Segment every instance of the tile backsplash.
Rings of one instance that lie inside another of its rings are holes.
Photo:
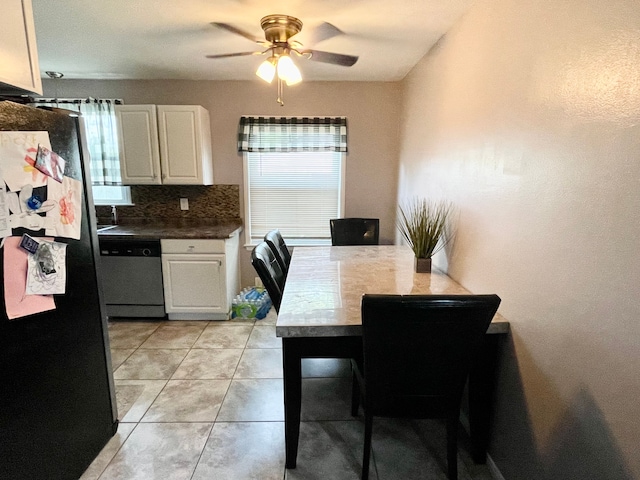
[[[240,212],[239,185],[185,186],[138,185],[131,188],[133,206],[117,206],[118,220],[124,223],[128,219],[152,218],[163,219],[199,219],[236,220],[240,218]],[[96,206],[96,213],[100,223],[109,223],[111,212],[111,206]],[[180,210],[180,198],[188,198],[189,210]]]

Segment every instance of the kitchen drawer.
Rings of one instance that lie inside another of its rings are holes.
[[[162,254],[206,254],[225,253],[225,240],[219,239],[195,239],[191,240],[181,239],[161,239],[161,248]]]

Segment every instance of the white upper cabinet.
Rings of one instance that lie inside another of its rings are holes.
[[[162,184],[199,184],[212,185],[213,177],[209,112],[200,106],[169,106],[159,105],[158,110],[158,123],[162,177]]]
[[[115,108],[117,117],[119,148],[122,180],[124,184],[162,184],[161,175],[156,106],[154,105],[119,105]]]
[[[42,86],[39,67],[32,7],[31,0],[3,0],[0,17],[0,94],[22,94],[35,93],[42,96]]]
[[[156,106],[152,105],[124,105],[116,107],[118,121],[119,143],[123,184],[208,185],[213,184],[213,175],[209,113],[203,107],[195,105]]]

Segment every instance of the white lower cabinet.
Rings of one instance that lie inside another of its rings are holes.
[[[232,300],[239,290],[239,277],[238,258],[239,236],[237,232],[227,240],[193,240],[173,239],[161,240],[163,280],[166,312],[170,320],[228,320]]]

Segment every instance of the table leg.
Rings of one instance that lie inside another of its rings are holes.
[[[495,380],[497,371],[500,340],[505,335],[489,334],[484,337],[484,343],[479,356],[470,372],[468,389],[469,399],[469,425],[471,441],[471,452],[474,463],[486,464],[487,451],[490,438],[490,431],[493,401],[495,388]]]
[[[362,361],[362,336],[347,336],[345,337],[283,337],[283,368],[285,424],[285,468],[290,469],[296,468],[298,445],[300,428],[301,394],[302,381],[301,376],[301,358],[352,358]]]
[[[296,463],[298,446],[300,425],[301,395],[301,359],[299,349],[296,348],[295,339],[291,338],[283,338],[283,369],[284,391],[285,436],[286,457],[285,462],[286,468],[292,469],[296,467]]]

